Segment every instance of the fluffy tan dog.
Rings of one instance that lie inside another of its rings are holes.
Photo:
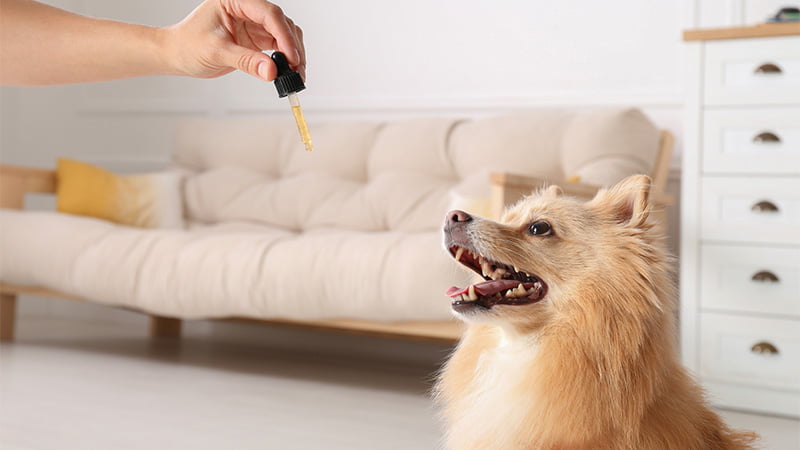
[[[486,281],[448,291],[455,314],[469,325],[465,335],[443,370],[436,390],[447,426],[446,445],[448,449],[677,449],[748,449],[756,435],[731,431],[705,403],[703,392],[680,364],[676,349],[675,299],[672,263],[665,250],[663,239],[648,220],[650,180],[647,176],[633,176],[584,203],[566,196],[555,186],[523,200],[506,212],[501,224],[456,210],[449,213],[445,225],[445,246],[460,263],[482,275]]]

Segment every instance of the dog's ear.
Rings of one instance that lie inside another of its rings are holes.
[[[557,185],[550,185],[546,190],[548,193],[554,196],[559,196],[563,195],[563,189]]]
[[[599,192],[591,202],[596,205],[603,211],[611,216],[613,220],[623,225],[637,228],[643,226],[649,216],[650,208],[650,200],[651,178],[645,175],[636,175],[626,178],[615,185]]]

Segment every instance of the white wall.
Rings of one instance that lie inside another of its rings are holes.
[[[662,127],[672,130],[680,139],[682,94],[682,29],[697,26],[719,26],[755,22],[783,4],[785,0],[710,0],[654,1],[632,0],[555,2],[543,0],[409,0],[402,2],[359,0],[285,0],[281,5],[305,30],[309,59],[308,90],[301,95],[309,121],[356,117],[379,118],[421,114],[486,115],[518,108],[556,106],[639,105]],[[239,73],[213,81],[162,77],[75,86],[36,88],[3,88],[0,92],[0,161],[51,167],[54,156],[70,156],[96,162],[118,170],[133,171],[162,166],[169,155],[174,125],[180,118],[193,115],[227,116],[257,113],[287,117],[287,105],[276,97],[272,86]],[[153,25],[167,25],[180,19],[197,4],[197,0],[142,0],[135,2],[100,0],[49,0],[52,4],[87,14]]]
[[[680,34],[686,13],[683,2],[646,2],[638,0],[552,2],[543,0],[455,1],[408,0],[404,2],[359,0],[285,0],[281,6],[304,28],[308,52],[308,90],[301,95],[309,122],[347,117],[379,118],[423,113],[475,116],[528,107],[572,105],[641,105],[662,126],[679,133],[681,97],[681,57]],[[50,166],[56,155],[73,156],[123,170],[158,166],[168,157],[174,123],[186,115],[238,115],[255,113],[288,116],[288,106],[276,97],[273,86],[239,73],[216,80],[197,80],[177,78],[148,78],[78,86],[4,89],[2,104],[2,161]],[[135,2],[99,0],[60,0],[57,5],[87,14],[161,26],[178,20],[195,6],[196,0],[142,0]]]
[[[351,117],[379,118],[421,114],[486,115],[518,108],[549,106],[640,105],[658,124],[680,136],[683,68],[681,30],[696,25],[728,25],[757,20],[781,5],[783,1],[713,0],[653,1],[633,0],[552,2],[544,0],[408,0],[404,2],[365,0],[285,0],[281,5],[305,30],[309,61],[308,90],[301,95],[310,122]],[[213,81],[162,77],[63,87],[3,88],[0,92],[0,161],[51,167],[54,156],[70,156],[100,163],[117,170],[139,170],[163,165],[169,154],[175,122],[190,115],[223,116],[249,114],[288,115],[287,105],[276,97],[272,86],[241,74],[233,74]],[[55,5],[87,14],[153,25],[165,25],[177,21],[195,6],[198,0],[142,0],[135,2],[100,0],[50,0]]]
[[[561,2],[546,0],[408,0],[401,2],[373,0],[284,0],[279,4],[305,31],[308,58],[308,89],[300,95],[313,132],[314,121],[354,118],[378,119],[418,115],[483,116],[521,108],[638,105],[661,127],[669,129],[679,138],[675,161],[680,153],[683,89],[682,29],[700,26],[722,26],[756,22],[783,4],[785,0],[692,0],[670,1],[624,0],[576,0]],[[67,156],[97,163],[116,171],[133,172],[163,167],[168,159],[176,122],[187,116],[234,116],[258,114],[289,118],[288,104],[277,98],[273,86],[237,73],[215,80],[160,77],[73,86],[0,89],[0,162],[52,167],[57,156]],[[48,0],[51,4],[85,14],[153,25],[166,25],[182,19],[200,0],[138,0]],[[677,177],[671,187],[677,189]]]

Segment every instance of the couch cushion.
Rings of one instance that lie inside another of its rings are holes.
[[[610,184],[632,174],[650,171],[657,151],[658,130],[637,110],[602,110],[586,112],[555,110],[535,110],[470,121],[443,118],[404,120],[382,123],[341,121],[310,125],[316,150],[304,152],[293,123],[262,118],[217,120],[199,119],[184,122],[178,136],[174,163],[190,172],[185,188],[188,219],[208,223],[248,220],[296,231],[330,228],[370,231],[436,231],[455,197],[462,204],[484,205],[489,195],[488,173],[495,170],[534,175],[556,182],[575,175],[590,183]]]
[[[564,130],[577,113],[557,110],[527,111],[463,123],[452,132],[450,154],[460,179],[466,178],[473,174],[489,169],[509,171],[554,180],[564,179],[560,161],[561,147]]]
[[[632,174],[642,173],[649,174],[657,156],[659,140],[659,133],[642,112],[637,109],[604,110],[577,115],[569,124],[565,131],[562,143],[561,160],[564,172],[567,177],[578,177],[582,182],[597,185],[611,185]]]
[[[469,276],[458,268],[442,249],[438,232],[391,232],[369,233],[323,228],[300,234],[258,224],[230,222],[211,226],[195,226],[188,231],[146,230],[120,226],[96,219],[45,212],[0,211],[0,281],[16,284],[43,287],[113,305],[130,307],[162,315],[189,318],[242,316],[260,318],[314,319],[339,317],[394,321],[399,320],[445,319],[449,317],[449,302],[443,293],[452,284],[467,284]]]

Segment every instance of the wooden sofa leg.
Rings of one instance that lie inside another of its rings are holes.
[[[151,338],[180,338],[182,325],[182,321],[178,319],[159,316],[150,316],[150,324],[149,333]]]
[[[13,341],[15,332],[16,308],[17,296],[14,294],[0,293],[0,342],[9,342]]]

